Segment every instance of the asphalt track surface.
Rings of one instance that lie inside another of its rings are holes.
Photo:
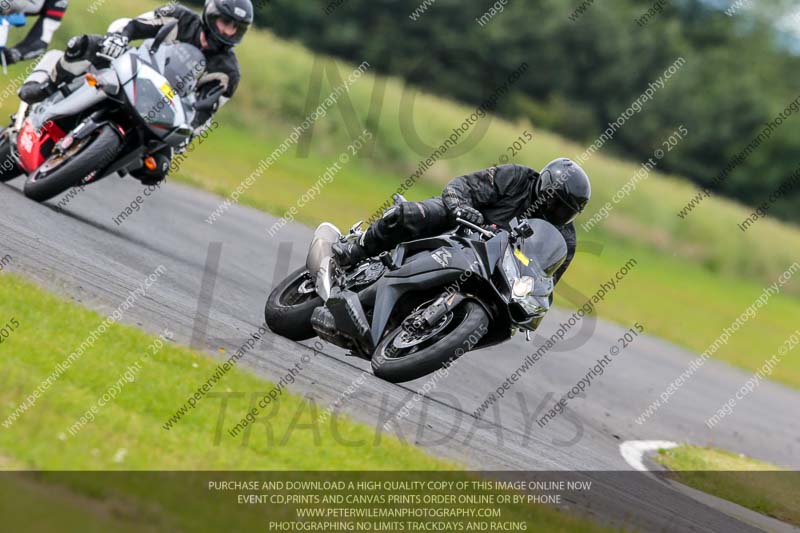
[[[470,414],[537,348],[519,335],[505,345],[471,353],[459,360],[419,403],[412,395],[427,382],[423,379],[400,386],[378,380],[369,373],[369,364],[327,344],[320,353],[270,334],[239,363],[251,371],[276,382],[307,353],[313,356],[288,390],[312,399],[321,408],[330,405],[365,372],[363,383],[343,404],[340,411],[375,428],[376,441],[386,434],[379,428],[412,399],[412,412],[396,424],[395,435],[473,470],[512,471],[554,471],[596,481],[591,493],[573,495],[564,506],[603,520],[649,530],[750,531],[754,528],[693,500],[644,474],[602,475],[602,471],[630,471],[618,448],[626,440],[665,440],[721,447],[800,471],[800,435],[797,430],[800,394],[779,384],[764,382],[713,430],[703,423],[742,386],[750,374],[710,360],[642,426],[633,421],[697,356],[654,337],[639,337],[580,398],[570,401],[569,410],[541,429],[534,420],[579,381],[628,328],[600,321],[552,350],[519,380],[479,421]],[[162,264],[167,270],[121,321],[157,333],[168,327],[182,344],[194,343],[218,357],[229,357],[263,321],[264,301],[273,282],[303,263],[312,229],[289,223],[271,240],[266,235],[276,218],[248,207],[235,206],[211,226],[205,219],[221,202],[220,197],[169,182],[144,201],[142,207],[119,226],[113,221],[144,188],[136,180],[110,177],[80,192],[63,210],[55,208],[58,198],[40,206],[21,195],[22,178],[0,186],[0,252],[14,257],[6,270],[21,273],[45,287],[103,313],[111,313],[141,281]],[[548,337],[572,311],[554,310],[545,320],[540,331]],[[742,310],[730,310],[733,320]]]

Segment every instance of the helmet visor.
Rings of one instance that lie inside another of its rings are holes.
[[[227,45],[234,46],[241,42],[249,28],[249,23],[238,21],[223,14],[215,13],[207,13],[207,22],[209,29],[213,34],[216,39]]]
[[[573,206],[562,198],[560,194],[554,191],[547,191],[545,194],[551,195],[544,207],[542,213],[545,219],[552,224],[556,226],[563,226],[572,222],[582,210],[582,206]]]

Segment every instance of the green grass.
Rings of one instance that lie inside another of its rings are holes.
[[[744,234],[736,226],[751,210],[720,198],[709,198],[685,221],[675,215],[696,190],[687,180],[654,172],[631,196],[615,207],[607,220],[588,233],[579,228],[635,173],[639,165],[609,157],[600,152],[585,164],[592,178],[594,195],[585,217],[577,222],[579,243],[602,243],[602,256],[580,253],[564,281],[589,296],[631,256],[640,262],[636,269],[598,309],[600,316],[628,325],[639,320],[649,332],[698,352],[703,351],[756,297],[797,259],[800,237],[798,229],[771,219],[761,220]],[[265,31],[253,31],[238,51],[244,75],[238,94],[217,117],[221,126],[189,159],[175,178],[227,197],[304,117],[310,79],[316,65],[334,66],[344,78],[355,66],[314,55],[296,43],[284,41]],[[400,117],[412,113],[402,99],[416,90],[399,79],[376,77],[369,73],[353,86],[348,97],[355,110],[354,120],[364,126],[375,87],[385,87],[381,114],[369,122],[377,140],[373,157],[353,160],[318,197],[300,210],[296,220],[312,225],[328,219],[343,228],[370,216],[430,152],[411,149],[400,128]],[[308,157],[300,158],[295,148],[282,157],[240,198],[242,203],[282,216],[351,142],[342,113],[344,97],[315,127]],[[515,160],[538,168],[557,156],[577,156],[586,148],[531,126],[495,118],[478,144],[462,156],[438,162],[406,196],[414,200],[440,194],[442,186],[450,177],[495,163],[525,128],[534,131],[534,138]],[[775,299],[714,356],[750,371],[760,367],[800,319],[800,283],[793,279]],[[474,109],[425,93],[418,93],[412,115],[420,138],[430,145],[439,145]],[[157,5],[150,1],[121,0],[105,4],[92,18],[80,17],[89,0],[76,0],[58,36],[62,41],[74,33],[102,30],[113,17],[137,13]],[[771,378],[794,387],[800,387],[800,365],[795,357],[780,364]],[[326,76],[320,94],[324,99],[334,84]],[[13,101],[3,102],[2,110],[12,112]],[[571,306],[565,299],[562,287],[559,303]],[[12,77],[23,67],[15,66],[11,71]]]
[[[759,283],[712,274],[682,260],[662,255],[646,248],[630,245],[606,244],[600,255],[579,252],[563,281],[579,289],[583,296],[563,297],[568,292],[563,286],[555,302],[567,308],[578,308],[602,282],[606,282],[632,257],[639,262],[599,306],[600,316],[630,326],[637,320],[644,326],[647,333],[673,341],[701,354],[762,294],[764,287]],[[748,320],[713,357],[754,372],[780,348],[783,341],[795,332],[800,321],[800,307],[796,298],[781,294],[770,298],[768,305],[759,309],[755,317]],[[770,378],[800,389],[800,358],[785,357],[774,369]]]
[[[659,451],[656,460],[673,471],[671,475],[680,482],[692,487],[738,504],[750,509],[800,527],[800,473],[786,471],[767,463],[723,450],[693,446],[682,446],[677,448]]]
[[[0,426],[0,469],[135,471],[139,470],[358,471],[374,470],[453,471],[458,466],[432,457],[383,433],[378,442],[375,430],[341,417],[336,424],[316,422],[312,403],[287,392],[280,397],[280,408],[268,419],[274,438],[271,442],[260,422],[248,440],[224,436],[215,442],[215,434],[220,415],[220,399],[205,398],[168,432],[161,425],[214,370],[220,361],[170,344],[141,364],[143,369],[79,433],[70,437],[67,428],[102,396],[130,366],[141,360],[154,338],[134,328],[114,324],[9,428]],[[148,477],[132,475],[74,476],[67,474],[47,474],[31,477],[5,475],[0,481],[0,510],[6,529],[17,531],[177,531],[262,530],[263,509],[230,505],[230,496],[197,489],[209,480],[208,474],[171,475],[167,473]],[[15,321],[18,326],[2,344],[3,363],[0,367],[0,421],[5,421],[10,412],[105,319],[98,314],[62,300],[17,277],[3,274],[0,278],[0,323]],[[250,393],[270,391],[272,384],[238,368],[229,372],[217,386],[217,392],[248,391],[243,399],[229,398],[226,428],[249,407]],[[543,506],[505,506],[509,515],[561,531],[602,531],[590,524]],[[361,446],[347,445],[343,442],[365,441]]]
[[[133,363],[140,361],[152,339],[136,329],[116,324],[39,398],[38,402],[9,428],[0,429],[0,455],[12,457],[31,468],[62,469],[140,469],[195,470],[200,469],[393,470],[454,468],[381,433],[379,445],[353,448],[332,441],[332,423],[316,424],[327,446],[314,445],[314,431],[297,429],[290,424],[296,414],[301,425],[313,421],[311,404],[294,395],[282,396],[278,412],[269,420],[274,431],[273,443],[268,440],[263,425],[257,424],[245,446],[243,437],[228,437],[225,432],[217,445],[215,434],[220,415],[221,398],[205,398],[169,432],[160,427],[214,371],[219,361],[170,343],[163,350],[144,363],[134,382],[125,384],[117,397],[74,437],[67,430]],[[19,278],[3,275],[0,279],[0,314],[3,324],[14,318],[21,325],[3,344],[3,364],[0,368],[0,421],[4,421],[15,407],[104,320],[100,315],[54,297]],[[225,431],[244,415],[250,404],[250,393],[270,391],[272,384],[238,369],[227,374],[214,392],[248,391],[246,398],[230,398],[225,421]],[[362,425],[341,421],[342,440],[374,443],[377,434]],[[298,449],[313,450],[313,453],[297,453]],[[279,444],[289,434],[288,444]],[[124,449],[124,459],[115,460]],[[186,442],[193,443],[187,454]]]

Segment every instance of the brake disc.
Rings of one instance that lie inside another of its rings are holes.
[[[453,317],[453,313],[448,313],[440,319],[438,323],[431,329],[419,332],[408,330],[404,324],[402,331],[393,339],[392,346],[399,349],[406,348],[410,348],[418,345],[433,337],[442,331],[451,321]]]

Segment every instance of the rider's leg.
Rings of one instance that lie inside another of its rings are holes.
[[[70,81],[76,77],[86,73],[91,65],[90,59],[94,58],[103,37],[92,35],[86,35],[71,38],[61,58],[52,66],[50,60],[45,66],[45,60],[49,55],[48,53],[37,66],[37,70],[28,78],[19,91],[19,95],[22,100],[30,104],[43,100],[53,93],[60,84]],[[47,69],[47,76],[33,76],[43,69]]]
[[[387,210],[381,219],[372,224],[357,243],[334,244],[334,252],[338,264],[343,267],[348,267],[356,264],[364,259],[391,249],[401,243],[406,241],[438,235],[452,229],[453,223],[448,211],[439,197],[435,197],[421,202],[404,202]]]
[[[41,6],[41,10],[37,13],[39,17],[25,38],[13,48],[19,51],[23,59],[30,60],[42,55],[46,52],[50,44],[55,33],[58,29],[64,16],[66,9],[67,1],[51,0],[46,0]]]

